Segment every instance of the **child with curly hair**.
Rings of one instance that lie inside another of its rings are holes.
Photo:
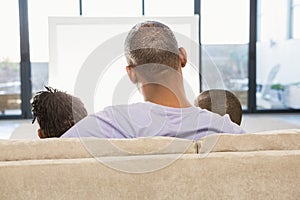
[[[32,104],[33,119],[32,124],[36,119],[40,127],[38,130],[38,137],[43,138],[60,137],[64,133],[76,123],[82,119],[87,116],[87,111],[82,102],[79,98],[73,96],[66,93],[50,87],[45,86],[46,91],[37,92],[32,101],[31,106]]]

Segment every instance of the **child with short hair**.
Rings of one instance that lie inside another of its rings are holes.
[[[44,138],[59,137],[64,133],[76,123],[82,119],[87,116],[87,112],[82,101],[78,98],[53,88],[45,86],[46,91],[37,92],[32,101],[31,106],[32,104],[33,119],[32,124],[36,119],[40,127],[38,130],[38,134],[40,138]]]
[[[241,104],[237,97],[231,92],[226,90],[218,89],[211,89],[213,90],[208,90],[201,93],[199,95],[195,101],[195,103],[194,101],[195,106],[208,110],[221,115],[229,114],[231,121],[239,125],[241,124],[242,116],[242,109]]]

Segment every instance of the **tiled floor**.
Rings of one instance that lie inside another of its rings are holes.
[[[300,114],[244,114],[242,121],[242,125],[241,125],[246,132],[251,133],[261,131],[281,129],[292,129],[296,128],[300,129]],[[33,126],[31,123],[31,120],[0,120],[0,139],[12,139],[37,138],[37,132],[38,126],[36,122]]]

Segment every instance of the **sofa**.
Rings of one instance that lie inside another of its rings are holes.
[[[125,139],[75,138],[60,139],[56,138],[39,140],[0,140],[0,191],[0,199],[113,199],[267,199],[300,199],[300,129],[286,129],[280,130],[238,135],[227,133],[209,135],[197,141],[168,137],[153,137],[147,138]]]

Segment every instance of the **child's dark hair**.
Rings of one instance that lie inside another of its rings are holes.
[[[43,133],[45,138],[54,137],[59,137],[75,124],[83,118],[87,116],[87,112],[82,101],[78,98],[53,88],[45,86],[46,91],[41,91],[36,94],[33,98],[31,105],[32,105],[33,119],[32,124],[37,119],[39,126]]]
[[[239,125],[241,124],[242,116],[242,109],[241,104],[238,98],[231,92],[227,90],[217,89],[212,89],[203,92],[199,94],[199,95],[195,101],[195,106],[197,106],[203,109],[206,109],[213,112],[217,113],[221,115],[229,114],[230,120]]]

